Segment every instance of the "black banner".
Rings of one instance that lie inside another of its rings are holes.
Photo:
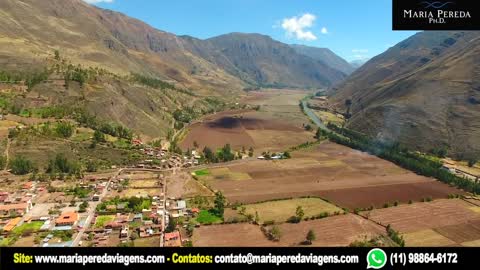
[[[193,269],[197,268],[222,269],[237,265],[245,269],[277,269],[286,268],[290,269],[296,265],[304,269],[415,269],[436,268],[446,266],[455,269],[465,269],[469,266],[478,264],[477,259],[480,249],[476,248],[177,248],[173,249],[163,248],[0,248],[0,269],[14,270],[49,269],[67,269],[71,270],[80,269],[137,269]]]
[[[393,0],[393,30],[480,30],[480,9],[477,1],[473,0]]]

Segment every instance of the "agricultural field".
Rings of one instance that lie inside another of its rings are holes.
[[[336,205],[352,210],[356,208],[381,207],[386,203],[417,201],[427,198],[446,198],[451,194],[463,194],[463,192],[433,179],[420,176],[374,156],[330,142],[324,142],[318,145],[292,153],[292,159],[273,161],[252,160],[240,162],[214,169],[234,175],[239,173],[250,176],[242,181],[229,177],[214,177],[213,169],[209,170],[210,174],[197,177],[215,190],[221,190],[231,203],[237,202],[247,204],[271,200],[312,196],[327,199]]]
[[[197,196],[214,196],[213,192],[212,192],[198,181],[195,181],[188,172],[179,172],[174,175],[172,174],[166,176],[167,187],[166,196],[176,198],[191,198]]]
[[[315,111],[315,113],[322,122],[326,124],[331,123],[336,125],[341,126],[345,123],[345,118],[341,115],[325,111]]]
[[[197,222],[201,224],[209,224],[222,223],[223,221],[221,218],[215,215],[209,211],[207,210],[202,210],[198,215],[196,219],[195,218],[196,222]]]
[[[95,221],[94,228],[102,228],[107,224],[115,220],[115,215],[100,215],[102,216],[98,216]]]
[[[151,237],[147,238],[140,238],[136,239],[133,241],[134,247],[159,247],[160,245],[160,237]]]
[[[286,223],[278,225],[281,235],[279,242],[280,246],[299,246],[306,240],[306,236],[309,230],[313,230],[317,238],[312,242],[312,246],[348,246],[353,242],[359,240],[368,239],[385,234],[385,228],[374,223],[352,214],[346,214],[320,219],[300,222],[299,224]]]
[[[309,123],[308,119],[301,111],[299,107],[299,102],[307,93],[303,91],[283,90],[267,90],[260,92],[251,92],[244,98],[244,102],[253,106],[259,106],[258,111],[254,110],[241,110],[217,113],[216,115],[209,116],[195,123],[188,127],[189,132],[185,138],[180,144],[181,148],[185,150],[193,147],[193,143],[197,142],[201,150],[206,146],[215,149],[222,147],[228,143],[236,150],[253,147],[258,154],[264,151],[283,151],[290,147],[312,140],[313,134],[304,130],[303,125]]]
[[[295,214],[297,207],[301,207],[304,212],[304,217],[311,217],[323,214],[332,215],[336,213],[343,213],[343,210],[319,198],[300,198],[298,199],[284,200],[245,205],[237,208],[237,211],[230,211],[228,216],[224,216],[226,220],[235,218],[242,219],[242,216],[251,215],[258,213],[260,223],[268,221],[273,221],[276,223],[280,223],[285,222]],[[245,213],[242,215],[239,212],[241,207],[245,207]]]
[[[278,242],[269,240],[261,230],[260,226],[247,223],[232,224],[224,225],[203,226],[194,230],[194,234],[192,238],[194,246],[207,246],[211,247],[232,246],[261,247],[300,246],[304,241],[309,230],[313,230],[316,236],[316,240],[312,242],[312,246],[347,246],[357,240],[368,239],[385,234],[385,228],[353,214],[348,214],[308,221],[303,221],[297,224],[285,223],[278,226],[281,236]]]
[[[474,205],[460,199],[445,199],[431,202],[417,203],[395,207],[362,212],[361,214],[371,220],[384,225],[390,224],[393,228],[403,234],[407,246],[471,246],[480,244],[480,207]]]
[[[196,247],[251,247],[264,247],[279,246],[275,242],[269,241],[260,229],[260,227],[252,224],[244,223],[239,224],[218,225],[204,226],[195,229],[192,238],[193,246]]]

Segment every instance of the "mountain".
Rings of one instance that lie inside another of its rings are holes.
[[[354,69],[358,69],[359,68],[367,62],[369,60],[352,60],[354,61],[350,61],[349,63]]]
[[[0,64],[21,69],[40,61],[57,49],[73,62],[87,66],[98,66],[120,74],[126,74],[133,72],[148,74],[197,89],[229,87],[240,89],[242,85],[241,81],[198,56],[192,54],[183,48],[181,40],[176,35],[155,29],[142,22],[119,13],[94,7],[79,0],[50,0],[46,1],[28,0],[1,0],[0,7],[2,14],[0,18],[0,36],[0,54],[5,61]],[[192,67],[196,68],[196,73],[192,74]]]
[[[401,42],[384,53],[372,59],[352,74],[348,79],[331,89],[331,102],[338,108],[345,110],[345,100],[352,100],[351,112],[352,117],[347,126],[376,137],[397,141],[418,149],[428,151],[434,149],[448,149],[450,154],[460,158],[480,156],[480,32],[432,32],[420,32]]]
[[[305,55],[318,61],[320,61],[331,67],[340,71],[348,75],[350,75],[356,68],[339,56],[337,55],[329,49],[325,48],[312,47],[303,45],[294,45],[296,44],[290,46],[295,49],[299,53]]]
[[[28,110],[57,107],[79,107],[102,120],[120,124],[132,129],[138,134],[150,139],[166,135],[175,124],[175,111],[186,111],[197,116],[225,108],[248,87],[255,86],[310,88],[322,88],[330,86],[345,78],[345,74],[323,63],[298,53],[289,46],[262,35],[235,33],[204,40],[186,36],[180,36],[156,29],[138,20],[122,14],[90,5],[81,0],[0,0],[0,78],[5,79],[5,74],[14,74],[22,80],[36,76],[44,81],[32,84],[28,92],[11,95],[0,94],[0,108],[5,113],[18,113],[18,109]],[[142,74],[145,78],[134,76],[130,74]]]
[[[230,34],[206,40],[177,36],[171,33],[158,30],[142,22],[119,13],[98,8],[87,4],[80,0],[50,0],[46,1],[30,0],[1,0],[0,7],[2,13],[0,17],[0,36],[0,54],[3,60],[0,64],[12,68],[27,68],[40,61],[53,51],[58,50],[76,64],[102,67],[119,74],[127,74],[131,72],[146,74],[177,83],[200,91],[206,89],[242,89],[247,85],[298,87],[324,87],[329,86],[343,79],[346,75],[326,65],[297,53],[287,45],[276,41],[266,36],[254,34]],[[203,94],[211,94],[206,90]]]
[[[187,44],[183,44],[186,48],[190,48],[192,52],[213,63],[229,73],[252,85],[280,87],[315,88],[319,88],[333,85],[346,77],[346,74],[322,62],[298,53],[290,47],[267,36],[258,34],[231,33],[212,38],[205,40],[201,40],[190,37],[183,37]]]

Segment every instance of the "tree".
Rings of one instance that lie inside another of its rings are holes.
[[[11,160],[9,165],[11,170],[13,174],[18,175],[24,175],[34,171],[35,167],[32,161],[29,160],[22,156],[17,156],[19,157],[16,157]]]
[[[468,166],[470,167],[474,167],[474,165],[479,161],[475,158],[472,158],[468,160]]]
[[[195,228],[195,224],[193,222],[189,222],[186,228],[187,235],[190,237],[192,236]]]
[[[316,236],[313,230],[309,230],[306,236],[307,243],[310,245],[312,244],[312,241],[316,240]]]
[[[249,157],[253,157],[254,153],[254,151],[253,147],[250,147],[248,153]]]
[[[79,212],[81,213],[86,212],[87,207],[88,209],[89,203],[85,201],[81,204],[80,204],[79,208]]]
[[[105,134],[97,130],[96,129],[93,136],[93,140],[97,143],[102,143],[106,142]]]
[[[220,151],[218,154],[218,159],[224,162],[226,162],[234,160],[235,156],[233,153],[232,153],[230,144],[226,144]]]
[[[59,61],[60,59],[60,54],[59,50],[55,50],[54,52],[54,56],[55,60]]]
[[[304,127],[306,131],[312,131],[313,128],[312,127],[310,124],[306,124]]]
[[[97,170],[97,165],[94,161],[90,160],[88,161],[87,162],[86,167],[86,171],[89,172],[96,172]]]
[[[281,232],[279,227],[275,225],[271,228],[271,229],[269,233],[269,236],[271,240],[275,241],[279,241],[281,237]]]
[[[217,160],[215,155],[211,149],[207,147],[206,146],[203,150],[203,154],[206,160],[207,161],[213,163],[215,163]]]
[[[64,138],[68,138],[72,136],[74,131],[74,126],[71,124],[67,122],[59,122],[56,126],[55,131],[58,135]]]
[[[351,99],[347,99],[346,101],[345,99],[345,105],[347,108],[346,117],[348,120],[351,116],[351,112],[350,114],[352,104],[352,100]]]
[[[222,193],[220,191],[215,194],[215,198],[214,202],[215,208],[214,210],[217,216],[223,218],[224,214],[224,211],[226,200]]]
[[[286,151],[285,153],[284,151],[283,157],[286,159],[290,159],[291,157],[290,153]]]
[[[196,149],[198,149],[199,145],[197,141],[194,141],[193,143],[193,147]]]
[[[315,135],[315,139],[319,140],[322,136],[322,132],[321,128],[318,128]]]
[[[170,218],[169,221],[167,228],[165,230],[166,233],[170,233],[176,230],[177,223],[175,219],[174,218]]]
[[[302,207],[300,206],[298,206],[296,210],[296,217],[299,223],[303,218],[304,216],[304,211]]]
[[[259,211],[255,211],[255,215],[254,222],[255,224],[259,224],[260,220],[260,218],[258,212]]]

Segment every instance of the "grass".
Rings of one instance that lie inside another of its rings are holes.
[[[21,235],[26,232],[35,232],[39,230],[44,223],[45,222],[39,221],[32,221],[34,222],[26,223],[22,224],[22,225],[17,227],[13,229],[13,233],[19,235]]]
[[[143,238],[135,239],[134,242],[134,246],[137,247],[159,247],[160,243],[160,237],[156,236],[158,237]]]
[[[336,212],[343,213],[343,210],[319,198],[301,198],[297,199],[274,201],[256,204],[245,205],[246,210],[245,213],[254,215],[257,211],[261,222],[269,221],[284,222],[294,215],[298,206],[301,206],[304,212],[304,217],[310,217],[319,215],[323,213],[333,214]]]
[[[338,116],[335,114],[330,112],[322,111],[315,111],[316,115],[325,123],[332,123],[338,125],[342,125],[345,121],[342,117]]]
[[[93,135],[93,131],[92,131],[85,129],[77,129],[76,133],[73,135],[71,139],[78,142],[86,141],[90,140]]]
[[[201,169],[203,170],[198,170],[193,173],[197,176],[205,176],[210,174],[210,171],[207,169]]]
[[[219,217],[207,210],[202,210],[196,219],[197,222],[201,224],[207,224],[220,223],[224,221]]]
[[[131,143],[128,140],[124,139],[118,139],[114,141],[113,140],[113,144],[116,148],[125,149],[129,149],[131,147]]]
[[[97,228],[103,228],[107,223],[112,222],[115,218],[115,216],[113,215],[106,215],[104,216],[98,216],[95,223],[94,227]]]
[[[14,244],[16,240],[16,238],[12,238],[6,237],[8,238],[2,238],[4,239],[0,240],[0,247],[6,247],[10,246]]]

